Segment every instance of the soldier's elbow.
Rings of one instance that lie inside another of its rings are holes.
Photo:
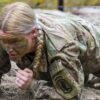
[[[81,87],[77,84],[74,84],[68,88],[65,87],[61,89],[59,89],[61,88],[57,89],[58,94],[59,94],[66,100],[71,99],[79,95],[81,91]]]

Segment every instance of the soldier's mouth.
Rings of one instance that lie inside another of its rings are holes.
[[[9,54],[9,59],[15,61],[17,59],[17,55],[12,53]]]

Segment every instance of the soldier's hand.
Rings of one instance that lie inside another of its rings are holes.
[[[26,68],[23,70],[18,70],[16,73],[16,82],[17,86],[21,89],[27,89],[30,85],[33,77],[33,73],[30,69]]]

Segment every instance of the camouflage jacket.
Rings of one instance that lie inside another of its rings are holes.
[[[47,53],[50,65],[49,68],[50,73],[53,83],[54,86],[59,94],[66,99],[69,99],[75,96],[80,93],[82,87],[84,83],[84,76],[89,74],[90,73],[97,74],[95,75],[99,76],[100,66],[99,67],[100,61],[100,32],[97,27],[89,23],[89,22],[74,15],[61,12],[57,11],[38,10],[34,10],[37,20],[37,24],[40,25],[44,33],[45,37],[45,41],[47,49]],[[47,69],[46,59],[43,55],[43,59],[41,59],[43,63],[40,65],[44,67],[41,70],[41,72],[46,71]]]

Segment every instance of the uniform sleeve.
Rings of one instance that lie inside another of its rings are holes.
[[[50,73],[53,83],[54,86],[56,90],[63,98],[68,99],[72,98],[79,94],[81,91],[84,81],[84,75],[83,71],[82,66],[79,59],[78,58],[80,54],[80,51],[77,45],[77,43],[73,42],[69,44],[67,44],[61,49],[62,50],[58,52],[60,53],[57,53],[53,58],[52,56],[50,68]]]

